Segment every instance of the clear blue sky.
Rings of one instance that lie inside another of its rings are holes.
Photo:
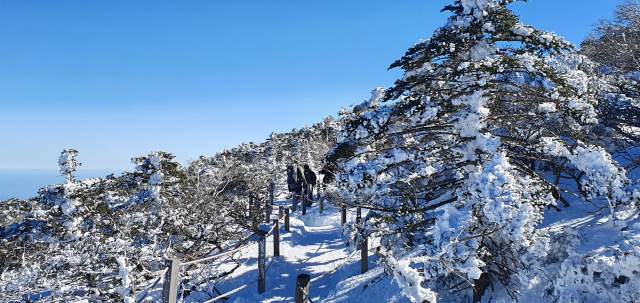
[[[84,169],[131,169],[130,159],[157,150],[174,153],[180,162],[203,155],[211,156],[226,146],[233,147],[244,141],[263,141],[272,131],[283,132],[316,122],[340,109],[367,99],[371,90],[378,86],[389,87],[400,74],[399,70],[387,71],[387,67],[420,39],[429,39],[436,28],[443,25],[449,13],[438,12],[454,0],[324,1],[0,1],[0,169],[57,168],[57,158],[65,147],[77,149]],[[609,18],[618,0],[533,0],[511,5],[524,23],[555,32],[578,45],[599,18]]]

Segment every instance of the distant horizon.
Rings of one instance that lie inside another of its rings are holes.
[[[83,168],[81,167],[77,168],[77,171],[88,170],[95,171],[99,170],[102,171],[117,170],[121,170],[126,171],[127,169],[131,169],[135,167],[133,166],[130,168],[113,168],[115,169],[109,168]],[[59,169],[53,168],[0,168],[0,170],[36,170],[59,171]]]
[[[0,201],[4,201],[12,198],[25,199],[36,197],[39,189],[50,185],[65,183],[65,178],[61,175],[59,170],[50,168],[40,169],[35,168],[27,169],[4,169],[0,168]],[[83,169],[79,167],[75,175],[78,180],[94,177],[103,178],[112,173],[119,177],[124,171],[132,171],[132,168],[128,170],[96,169]]]

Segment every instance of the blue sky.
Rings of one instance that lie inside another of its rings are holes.
[[[244,141],[263,141],[272,131],[283,132],[316,122],[340,109],[367,99],[371,90],[378,86],[388,87],[401,75],[399,70],[387,71],[388,66],[419,40],[429,38],[437,27],[443,25],[449,13],[438,12],[454,0],[331,1],[11,1],[0,1],[0,169],[57,169],[57,158],[65,147],[77,149],[84,169],[131,169],[130,159],[157,150],[174,153],[180,162],[203,155],[211,156],[226,146],[233,147]],[[555,32],[578,45],[598,19],[610,17],[618,0],[533,0],[511,5],[524,23]]]

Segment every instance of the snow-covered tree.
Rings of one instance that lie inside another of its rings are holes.
[[[640,79],[640,71],[621,74],[613,71],[603,66],[594,77],[594,81],[597,85],[599,89],[599,101],[597,106],[599,125],[594,129],[594,133],[599,137],[600,143],[610,151],[624,158],[626,163],[625,168],[630,171],[640,166],[640,151],[637,150],[640,145],[640,90],[638,86]]]
[[[75,169],[83,164],[79,162],[74,158],[78,155],[78,151],[74,149],[66,149],[61,152],[61,156],[59,157],[58,164],[59,165],[61,174],[66,177],[67,183],[71,183],[75,181],[75,176],[72,174],[77,170]]]
[[[618,4],[612,20],[603,19],[594,25],[594,32],[587,37],[581,44],[581,52],[600,64],[611,68],[615,68],[623,73],[640,70],[640,2],[637,0],[626,0],[622,3]]]
[[[594,78],[599,90],[599,102],[597,107],[600,125],[595,131],[610,151],[615,152],[626,158],[626,168],[631,170],[640,167],[639,153],[636,148],[640,145],[640,92],[638,85],[640,78],[640,3],[636,0],[626,0],[617,6],[612,20],[602,20],[594,26],[594,31],[581,44],[580,53],[586,55],[600,66]]]
[[[573,53],[574,47],[554,34],[521,24],[507,5],[517,0],[458,0],[443,10],[453,12],[446,24],[437,30],[431,39],[416,44],[402,58],[390,66],[404,69],[404,75],[391,89],[374,91],[370,100],[354,108],[336,147],[328,158],[341,164],[340,182],[348,191],[344,202],[371,210],[365,221],[346,228],[356,243],[364,236],[380,237],[386,254],[383,262],[413,302],[434,301],[437,296],[453,301],[473,295],[462,290],[474,284],[473,300],[477,301],[492,282],[499,281],[511,292],[515,272],[537,266],[536,260],[545,257],[549,249],[549,237],[535,228],[543,220],[545,207],[555,207],[557,199],[568,205],[561,196],[568,191],[558,185],[564,171],[575,171],[580,193],[572,193],[613,212],[616,205],[630,201],[625,173],[604,149],[598,146],[591,132],[592,126],[598,122],[595,107],[597,100],[590,74],[594,67],[585,57]]]

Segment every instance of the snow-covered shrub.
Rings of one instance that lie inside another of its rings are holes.
[[[31,200],[23,200],[14,198],[4,201],[0,201],[0,229],[8,227],[15,223],[19,223],[24,218],[25,214],[29,213],[31,209],[31,204],[35,202]]]
[[[111,175],[105,179],[95,178],[44,187],[23,220],[2,230],[2,246],[10,249],[3,252],[2,276],[0,280],[0,301],[16,301],[28,294],[43,294],[71,300],[75,299],[133,301],[141,283],[154,278],[164,267],[164,257],[195,258],[241,244],[248,239],[248,233],[221,209],[239,206],[226,204],[214,194],[207,193],[207,203],[196,203],[198,189],[189,174],[177,163],[171,161],[173,155],[162,152],[152,152],[148,156],[133,158],[137,171],[117,177]]]
[[[519,272],[524,290],[535,289],[533,293],[539,293],[544,300],[551,302],[637,302],[640,298],[640,265],[637,229],[637,222],[633,229],[616,227],[611,224],[598,224],[587,229],[580,229],[568,226],[551,233],[551,245],[547,257]]]

